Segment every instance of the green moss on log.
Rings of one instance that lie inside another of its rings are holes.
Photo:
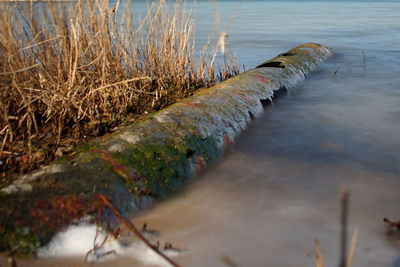
[[[198,136],[192,135],[183,140],[178,137],[174,139],[166,140],[162,143],[151,143],[140,145],[134,145],[123,152],[118,152],[112,153],[114,159],[124,166],[129,166],[132,170],[137,172],[139,176],[136,180],[126,181],[128,187],[136,192],[148,193],[157,198],[164,198],[170,193],[178,189],[192,174],[192,163],[201,158],[208,162],[210,162],[218,156],[218,152],[216,142],[212,137],[203,139]]]

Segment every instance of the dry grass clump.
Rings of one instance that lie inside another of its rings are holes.
[[[180,1],[171,6],[161,0],[150,6],[145,17],[139,20],[133,15],[131,6],[127,3],[116,1],[114,6],[110,8],[107,1],[93,0],[75,2],[17,3],[3,3],[0,13],[0,170],[3,174],[29,171],[41,164],[71,150],[72,146],[90,136],[103,135],[133,116],[158,110],[172,103],[177,99],[191,95],[196,89],[213,85],[219,78],[224,79],[239,73],[234,58],[225,52],[225,65],[218,72],[215,61],[216,48],[208,45],[196,57],[193,20]]]

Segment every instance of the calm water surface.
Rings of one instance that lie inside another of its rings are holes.
[[[210,31],[227,31],[230,45],[239,55],[241,63],[251,68],[278,54],[304,42],[316,42],[332,47],[336,54],[307,80],[274,103],[239,140],[233,151],[200,177],[195,179],[182,193],[132,220],[139,225],[144,222],[161,232],[160,242],[168,241],[188,251],[174,259],[184,266],[228,266],[220,259],[227,256],[239,266],[314,266],[314,239],[320,240],[327,266],[337,266],[339,250],[339,195],[342,187],[348,187],[350,191],[350,228],[359,230],[354,266],[400,266],[400,239],[386,235],[386,226],[381,222],[384,216],[399,220],[400,211],[400,1],[331,2],[313,1],[217,1],[222,23],[215,29],[212,14],[216,8],[207,1],[189,2],[197,19],[198,46],[204,45]],[[133,259],[122,258],[101,265],[126,266],[140,263]],[[47,263],[42,261],[29,264],[40,266]],[[50,265],[56,261],[47,260]],[[65,266],[72,262],[64,261]]]
[[[162,232],[161,240],[174,242],[178,247],[187,248],[189,252],[175,259],[185,266],[226,266],[220,257],[228,256],[239,266],[314,266],[314,240],[319,238],[327,266],[337,266],[339,250],[339,197],[342,187],[348,187],[351,193],[350,229],[358,228],[359,234],[354,266],[400,266],[400,241],[386,235],[386,229],[382,222],[383,217],[399,218],[400,196],[400,3],[377,1],[364,2],[246,1],[219,1],[218,5],[222,20],[219,30],[228,32],[231,47],[238,52],[241,62],[250,68],[271,57],[301,43],[313,41],[332,47],[337,53],[305,82],[277,101],[240,139],[233,152],[187,188],[185,192],[133,220],[137,225],[145,221]],[[197,4],[195,11],[200,29],[199,42],[207,39],[207,34],[214,25],[211,18],[213,7],[205,1]]]

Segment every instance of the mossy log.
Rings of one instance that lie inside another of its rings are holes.
[[[263,112],[263,104],[272,101],[277,92],[289,89],[304,79],[306,75],[316,68],[317,64],[332,54],[331,50],[318,44],[308,43],[299,46],[231,79],[207,89],[202,89],[193,96],[182,100],[161,111],[149,116],[141,122],[128,126],[116,133],[100,140],[72,157],[63,159],[28,175],[22,176],[8,184],[0,185],[0,250],[29,254],[34,253],[37,248],[49,242],[53,235],[71,223],[92,214],[99,221],[108,220],[107,212],[96,200],[96,194],[104,194],[121,212],[132,214],[149,206],[156,200],[164,198],[181,187],[191,177],[219,157],[224,150],[230,146],[251,121]]]

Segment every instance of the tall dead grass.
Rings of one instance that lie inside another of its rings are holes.
[[[162,0],[149,6],[147,14],[141,19],[137,19],[128,3],[118,1],[110,8],[107,1],[93,0],[73,2],[52,2],[40,3],[10,4],[0,12],[0,167],[2,173],[29,171],[41,164],[71,150],[71,146],[90,136],[98,136],[106,133],[131,116],[158,110],[172,103],[178,98],[189,96],[198,88],[212,86],[219,79],[225,79],[239,72],[235,58],[226,52],[224,66],[218,71],[213,55],[217,48],[207,45],[196,56],[193,19],[180,0],[171,5]]]

